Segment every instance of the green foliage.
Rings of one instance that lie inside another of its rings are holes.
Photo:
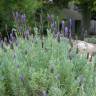
[[[70,59],[69,61],[68,54],[69,44],[67,39],[61,38],[61,42],[59,44],[56,39],[57,38],[53,38],[51,33],[48,33],[48,37],[44,38],[44,47],[43,49],[41,45],[41,41],[40,37],[36,36],[35,38],[30,37],[30,39],[29,40],[25,40],[21,38],[19,38],[17,39],[19,43],[17,47],[14,43],[14,50],[12,50],[8,47],[10,46],[5,46],[6,50],[6,52],[2,49],[0,49],[0,95],[3,96],[44,96],[44,94],[48,94],[48,96],[95,96],[96,90],[96,84],[95,86],[96,81],[95,74],[96,76],[95,64],[95,59],[93,64],[88,64],[86,57],[86,55],[82,57],[78,56],[80,55],[73,54],[71,62]]]
[[[96,44],[96,37],[95,36],[93,37],[85,38],[86,43],[87,42]]]
[[[68,3],[73,0],[53,0],[54,4],[59,7],[61,8],[68,7]]]
[[[1,0],[0,3],[0,27],[1,29],[0,30],[2,33],[5,32],[5,25],[7,24],[9,29],[11,27],[12,28],[14,24],[13,25],[14,22],[13,21],[12,12],[14,12],[18,11],[23,13],[27,13],[26,14],[28,18],[28,22],[30,23],[33,22],[31,21],[35,19],[34,18],[33,14],[36,10],[37,9],[41,7],[42,6],[42,2],[41,2],[38,0],[20,0],[22,1],[18,0],[6,0],[8,1],[4,0]],[[5,34],[7,33],[3,33]]]

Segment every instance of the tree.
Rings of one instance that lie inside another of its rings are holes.
[[[82,20],[83,25],[81,26],[84,28],[84,32],[86,32],[86,33],[87,36],[89,31],[90,25],[91,14],[92,10],[94,10],[96,7],[95,5],[94,7],[94,3],[96,3],[96,1],[94,0],[74,0],[76,5],[81,9],[82,17],[83,17]],[[80,36],[83,37],[84,37],[84,35],[85,33],[84,33]],[[82,39],[83,39],[84,38],[82,38]],[[82,35],[83,35],[83,36],[82,36]]]
[[[33,21],[29,19],[33,16],[34,11],[38,8],[42,6],[42,2],[39,0],[0,0],[0,31],[4,34],[6,34],[5,29],[5,25],[9,26],[8,27],[8,28],[12,27],[13,23],[12,16],[12,12],[17,11],[19,11],[27,14],[28,20],[29,21]]]
[[[73,0],[53,0],[54,5],[59,6],[61,8],[67,7],[66,8],[68,7],[68,3]]]

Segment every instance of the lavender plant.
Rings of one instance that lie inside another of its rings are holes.
[[[19,12],[15,12],[17,13],[13,13],[14,20],[16,27],[17,31],[16,29],[17,33],[18,34],[22,36],[23,35],[25,39],[26,37],[28,40],[29,35],[29,30],[30,32],[29,26],[27,24],[27,18],[25,12],[24,14]]]
[[[15,43],[13,43],[14,49],[10,49],[9,45],[4,45],[7,51],[5,52],[1,47],[0,50],[0,95],[3,96],[9,95],[10,96],[95,96],[96,90],[96,80],[95,76],[96,74],[95,65],[95,61],[94,59],[93,65],[87,63],[87,59],[85,57],[87,56],[80,57],[79,54],[73,54],[71,62],[68,56],[68,50],[70,46],[67,38],[61,37],[60,42],[58,43],[56,38],[53,38],[53,34],[48,29],[48,37],[45,37],[43,41],[44,43],[43,49],[41,46],[41,41],[42,43],[40,36],[36,36],[37,43],[33,40],[32,36],[29,36],[29,28],[26,32],[25,36],[28,36],[28,40],[21,37],[17,37],[18,45],[17,47]],[[4,44],[4,42],[1,43]]]

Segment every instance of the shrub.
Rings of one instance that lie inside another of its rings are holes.
[[[43,49],[41,45],[41,41],[40,37],[36,36],[36,37],[34,40],[31,36],[28,40],[22,38],[18,38],[18,45],[17,47],[14,43],[14,49],[10,49],[7,45],[6,47],[6,51],[5,51],[2,49],[0,49],[0,95],[3,96],[95,96],[96,90],[96,81],[95,74],[96,76],[95,64],[95,57],[94,60],[93,65],[87,63],[87,59],[85,57],[87,56],[83,56],[82,59],[79,55],[73,54],[71,62],[70,59],[69,61],[68,54],[69,44],[67,39],[61,38],[61,42],[57,42],[56,38],[54,38],[51,36],[53,35],[48,33],[48,37],[44,38],[44,45]]]

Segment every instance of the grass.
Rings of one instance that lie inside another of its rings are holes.
[[[14,43],[14,50],[10,49],[7,45],[5,52],[3,49],[0,49],[0,96],[96,96],[96,77],[95,79],[96,74],[95,61],[95,57],[94,60],[93,65],[89,64],[87,64],[87,60],[86,57],[82,57],[82,59],[78,54],[77,56],[73,50],[72,56],[72,60],[70,61],[68,57],[68,51],[69,47],[70,47],[67,39],[62,38],[60,43],[57,42],[56,38],[53,38],[51,34],[48,34],[48,37],[44,38],[44,48],[42,48],[41,43],[41,41],[39,37],[34,38],[34,40],[31,36],[29,40],[25,40],[21,38],[18,38],[18,45],[17,47]]]

